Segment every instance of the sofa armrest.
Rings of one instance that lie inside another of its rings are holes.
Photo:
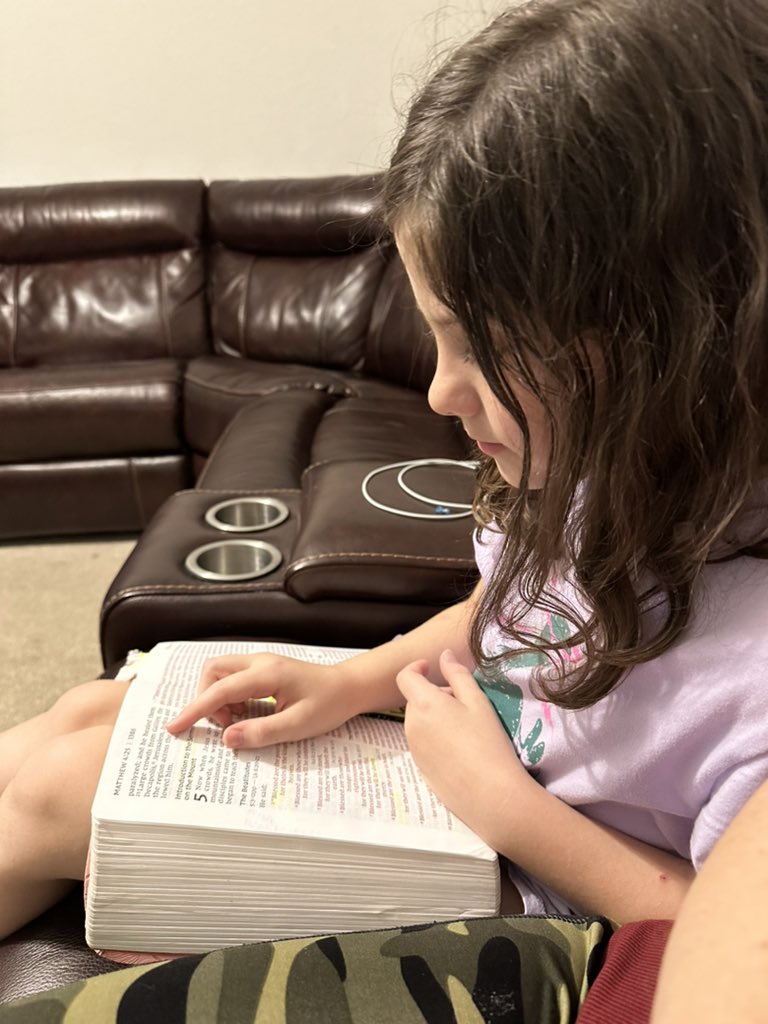
[[[473,517],[424,520],[396,515],[370,505],[360,490],[365,476],[379,465],[363,459],[312,465],[303,474],[301,525],[285,575],[285,590],[302,601],[372,599],[440,604],[465,599],[478,577],[472,547]],[[466,469],[456,468],[441,471],[439,483],[432,479],[444,501],[471,502],[473,480]],[[393,472],[377,481],[381,502],[420,515],[432,509],[400,491]]]

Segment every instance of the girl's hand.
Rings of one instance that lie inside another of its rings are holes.
[[[407,701],[405,727],[412,755],[437,797],[491,847],[559,893],[569,905],[585,913],[600,914],[621,923],[646,918],[674,917],[695,873],[690,863],[671,853],[643,843],[582,814],[550,793],[525,770],[491,704],[470,674],[448,651],[440,657],[440,667],[448,687],[432,685],[423,675],[425,662],[414,662],[397,675],[398,686]]]
[[[230,748],[254,748],[319,735],[335,728],[354,715],[357,709],[352,705],[350,683],[337,666],[319,665],[277,655],[263,654],[222,656],[208,660],[203,667],[196,697],[165,727],[175,736],[205,717],[223,727],[223,742]],[[276,707],[274,714],[255,718],[241,718],[247,711],[247,700],[274,697]]]
[[[440,668],[447,685],[443,687],[432,684],[425,676],[426,662],[413,662],[397,675],[397,684],[406,701],[405,730],[410,749],[416,763],[434,793],[446,806],[496,850],[502,841],[501,824],[507,817],[505,808],[514,797],[517,787],[533,783],[521,763],[491,704],[468,670],[457,660],[450,650],[440,656]]]

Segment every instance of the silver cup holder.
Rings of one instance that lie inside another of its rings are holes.
[[[252,496],[227,499],[212,506],[205,512],[205,521],[211,526],[222,531],[235,533],[246,532],[256,532],[274,527],[288,518],[289,512],[287,505],[278,499],[271,497],[261,497]]]
[[[262,541],[245,539],[220,540],[194,549],[184,562],[187,571],[198,578],[219,582],[233,582],[251,579],[266,575],[276,569],[282,563],[282,554],[275,546]]]

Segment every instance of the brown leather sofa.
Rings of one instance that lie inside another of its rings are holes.
[[[463,596],[474,582],[470,519],[422,520],[397,516],[370,505],[361,494],[362,479],[374,468],[407,460],[469,457],[461,427],[430,412],[425,393],[433,365],[432,348],[396,252],[375,221],[375,177],[264,181],[166,181],[0,189],[0,539],[141,531],[141,540],[105,596],[101,642],[107,666],[162,639],[228,635],[274,637],[359,646],[377,643]],[[0,946],[0,1002],[102,970],[108,966],[83,947],[81,910],[77,894]],[[267,540],[280,550],[281,565],[260,578],[222,582],[191,576],[184,560],[195,547],[229,538],[204,519],[209,506],[237,496],[280,498],[289,517],[268,531],[243,535]],[[462,469],[413,470],[412,487],[447,502],[469,499],[471,474]],[[423,513],[426,506],[401,492],[392,471],[370,483],[381,503]]]
[[[432,372],[433,352],[397,254],[374,218],[376,178],[347,178],[237,182],[137,182],[0,190],[0,538],[143,530],[142,542],[108,593],[101,626],[105,663],[115,663],[130,649],[174,637],[250,633],[329,642],[371,644],[417,622],[466,590],[472,568],[468,521],[401,519],[370,507],[359,494],[362,478],[374,467],[407,459],[468,456],[462,431],[429,410],[424,393]],[[213,583],[194,578],[183,567],[190,550],[218,536],[203,520],[207,506],[240,493],[280,497],[291,509],[287,523],[269,534],[284,558],[277,572],[255,582]],[[469,474],[459,472],[420,485],[444,498],[469,496]],[[425,510],[401,495],[390,473],[375,483],[385,503]]]

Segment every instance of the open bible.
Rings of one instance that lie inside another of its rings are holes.
[[[333,663],[359,652],[353,650],[269,643],[188,641],[161,644],[135,660],[130,670],[135,675],[118,718],[92,808],[92,832],[86,902],[86,938],[93,948],[181,953],[202,951],[256,940],[401,925],[494,914],[500,905],[497,855],[432,795],[409,754],[401,721],[375,716],[358,716],[327,735],[248,752],[224,747],[218,727],[204,721],[175,739],[163,727],[193,696],[204,660],[215,655],[270,651],[314,662]],[[251,701],[249,714],[271,714],[272,701]]]

